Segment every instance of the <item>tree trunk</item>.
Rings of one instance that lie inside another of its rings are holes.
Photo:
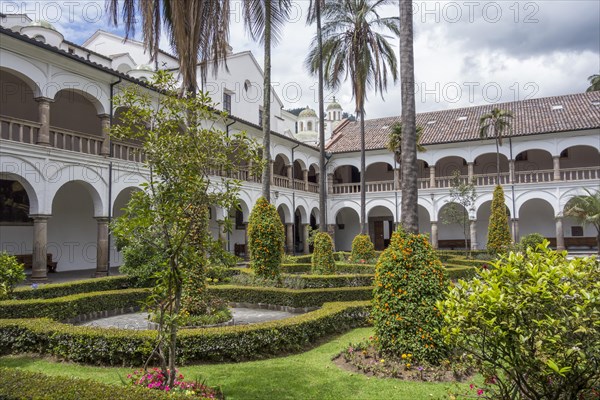
[[[360,111],[361,147],[360,182],[360,214],[361,234],[368,234],[366,215],[366,163],[365,140],[365,122],[364,101],[363,97],[360,101]]]
[[[270,202],[270,193],[271,187],[270,182],[271,178],[270,169],[271,156],[270,149],[270,121],[271,69],[271,0],[265,0],[265,20],[264,43],[264,79],[262,123],[263,133],[263,159],[265,163],[262,176],[262,196]]]
[[[416,132],[414,69],[413,38],[412,0],[400,0],[400,71],[401,79],[402,133],[401,147],[402,189],[401,220],[402,226],[407,232],[418,233],[418,202]]]
[[[318,54],[318,87],[319,109],[319,149],[320,151],[319,166],[320,171],[319,176],[319,229],[322,233],[327,231],[326,214],[327,180],[325,153],[325,141],[324,118],[324,99],[322,59],[322,38],[321,15],[321,0],[317,0],[315,5],[316,9],[317,36]]]
[[[177,335],[178,327],[176,322],[171,322],[169,337],[169,355],[168,359],[169,369],[169,374],[167,383],[169,387],[173,387],[175,381],[177,376],[176,366],[177,348]],[[182,283],[176,271],[173,272],[175,283],[174,292],[175,297],[172,315],[178,315],[181,309],[182,287]],[[178,267],[171,267],[176,270]]]

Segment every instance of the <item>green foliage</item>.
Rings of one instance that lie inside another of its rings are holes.
[[[477,197],[474,181],[469,182],[462,178],[459,170],[455,170],[451,181],[450,194],[450,202],[444,206],[442,214],[442,221],[446,224],[458,224],[462,229],[465,245],[465,249],[469,249],[468,243],[468,239],[470,235],[470,224],[469,215],[475,211],[475,204]]]
[[[162,254],[157,250],[157,246],[151,246],[146,243],[146,240],[139,237],[133,237],[124,244],[125,240],[121,239],[123,259],[123,265],[120,265],[119,272],[130,277],[137,287],[147,287],[152,285],[155,275],[164,267]]]
[[[349,264],[341,262],[336,262],[336,273],[347,274],[374,274],[375,270],[375,265],[371,264]],[[282,264],[281,267],[282,272],[293,274],[302,273],[312,273],[312,264],[308,263],[299,263],[297,264]]]
[[[505,203],[504,191],[500,185],[497,185],[494,191],[489,222],[487,248],[488,252],[495,254],[501,254],[507,251],[510,246],[512,241],[509,229],[507,209]]]
[[[124,290],[106,291],[75,294],[67,296],[49,299],[9,300],[0,302],[0,315],[4,318],[50,318],[59,321],[70,319],[78,316],[100,311],[110,311],[128,307],[139,307],[140,303],[148,296],[149,289],[126,289]]]
[[[336,270],[335,260],[333,254],[333,242],[330,235],[324,232],[320,232],[315,235],[314,245],[314,249],[312,257],[312,272],[315,274],[333,274]]]
[[[248,245],[250,253],[250,265],[257,275],[261,277],[274,279],[278,277],[280,273],[280,266],[285,244],[285,235],[284,228],[276,208],[265,199],[264,197],[259,198],[252,211],[249,218],[248,229]]]
[[[526,253],[528,248],[536,250],[537,246],[542,244],[546,240],[545,237],[538,233],[531,233],[521,238],[519,242],[518,248],[520,252]]]
[[[441,329],[448,343],[456,347],[458,352],[465,352],[487,380],[489,386],[486,391],[488,398],[501,399],[528,398],[533,399],[577,399],[599,379],[600,361],[597,354],[600,347],[600,269],[594,257],[567,259],[567,253],[548,250],[546,241],[541,250],[528,249],[527,254],[513,253],[501,257],[492,269],[481,271],[479,277],[470,281],[460,281],[448,294],[448,298],[438,303],[448,323]]]
[[[33,299],[37,298],[44,299],[49,299],[83,293],[104,291],[124,289],[133,287],[132,279],[126,276],[112,276],[108,277],[96,278],[57,284],[46,284],[40,285],[36,288],[30,287],[19,287],[13,293],[13,298],[20,300]]]
[[[376,259],[374,246],[371,240],[369,235],[359,234],[353,240],[352,245],[352,249],[350,257],[350,262],[354,263],[371,264]]]
[[[0,368],[0,392],[3,399],[9,400],[32,399],[59,400],[104,399],[137,400],[189,399],[189,396],[169,394],[137,387],[103,384],[96,381],[60,376],[49,376],[45,374],[15,369]]]
[[[387,149],[394,153],[395,155],[396,162],[401,163],[402,157],[401,158],[402,152],[402,124],[398,122],[393,125],[388,140]],[[416,146],[417,152],[426,152],[426,148],[421,144],[423,131],[423,126],[416,126]]]
[[[233,283],[237,285],[252,285],[266,287],[280,287],[294,289],[319,288],[356,287],[372,286],[373,282],[374,274],[363,274],[317,275],[282,274],[280,280],[264,280],[255,276],[250,269],[241,269],[239,275],[234,277]]]
[[[442,338],[437,331],[443,324],[443,317],[435,305],[437,301],[443,299],[448,282],[444,269],[429,243],[427,236],[411,234],[399,230],[394,233],[389,247],[382,253],[377,264],[372,314],[376,335],[376,345],[382,353],[395,357],[408,353],[413,355],[415,362],[438,363],[447,353]]]
[[[366,325],[368,316],[367,303],[363,302],[324,303],[320,309],[288,319],[248,325],[209,328],[185,329],[178,333],[178,363],[188,363],[206,361],[236,361],[265,358],[271,356],[297,352],[312,346],[317,340],[332,334],[344,332],[350,329]],[[46,319],[15,319],[13,320],[0,320],[0,354],[32,353],[56,356],[66,360],[97,365],[141,366],[150,355],[155,347],[157,331],[141,331],[85,327],[62,324]]]
[[[565,216],[570,216],[574,218],[583,225],[591,225],[595,227],[597,232],[597,237],[598,253],[600,256],[600,190],[593,192],[589,190],[585,189],[587,194],[574,197],[567,204],[565,212]]]
[[[23,264],[18,262],[16,258],[3,251],[4,252],[0,252],[0,300],[11,297],[14,289],[18,284],[25,280],[26,277]]]

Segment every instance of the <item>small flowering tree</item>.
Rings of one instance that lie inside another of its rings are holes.
[[[376,259],[374,246],[371,240],[369,235],[359,234],[353,239],[351,253],[350,257],[350,261],[356,263],[371,263]]]
[[[15,287],[20,283],[25,280],[26,276],[23,264],[18,262],[15,256],[12,256],[5,252],[0,252],[0,300],[10,298]]]
[[[112,136],[122,139],[135,139],[142,143],[149,182],[142,185],[142,191],[134,192],[123,217],[116,219],[111,229],[119,241],[126,249],[129,244],[148,248],[156,271],[152,292],[146,305],[154,311],[159,327],[156,347],[151,357],[157,357],[168,387],[173,387],[176,377],[177,335],[182,310],[195,308],[205,297],[203,272],[210,256],[208,249],[212,248],[213,239],[208,229],[208,207],[215,206],[231,210],[236,204],[241,182],[227,178],[213,179],[214,171],[219,170],[229,177],[238,169],[239,161],[256,162],[260,165],[257,145],[242,133],[227,135],[217,128],[217,123],[225,123],[224,115],[215,114],[210,99],[201,93],[190,97],[180,96],[177,90],[176,81],[170,73],[158,72],[154,83],[161,91],[160,99],[152,98],[138,87],[127,87],[115,100],[116,105],[124,107],[121,123],[113,126]]]
[[[336,270],[336,266],[333,251],[333,242],[331,237],[328,233],[320,232],[315,235],[314,244],[314,249],[311,262],[312,264],[312,272],[318,274],[333,274]]]
[[[263,197],[259,198],[250,215],[248,226],[248,243],[250,254],[250,265],[258,277],[269,279],[275,279],[279,277],[280,273],[280,266],[284,250],[285,238],[284,228],[276,208]]]

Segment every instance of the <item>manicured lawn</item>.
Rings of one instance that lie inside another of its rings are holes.
[[[371,335],[372,328],[363,328],[351,331],[305,353],[286,357],[253,362],[189,366],[181,369],[187,379],[205,379],[208,385],[221,385],[228,400],[257,399],[302,399],[337,400],[408,399],[412,400],[444,398],[451,384],[445,383],[430,383],[406,382],[393,379],[370,378],[340,369],[330,360],[351,342],[357,342]],[[125,376],[132,369],[83,366],[69,363],[55,363],[47,360],[27,357],[2,357],[0,361],[0,367],[19,368],[54,375],[72,376],[97,380],[107,383],[120,384],[120,376]]]

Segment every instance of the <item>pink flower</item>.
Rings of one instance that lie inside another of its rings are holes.
[[[471,390],[474,389],[474,385],[472,384],[469,385],[469,386]]]
[[[477,392],[478,396],[479,396],[483,395],[484,391],[483,389],[478,389]]]

